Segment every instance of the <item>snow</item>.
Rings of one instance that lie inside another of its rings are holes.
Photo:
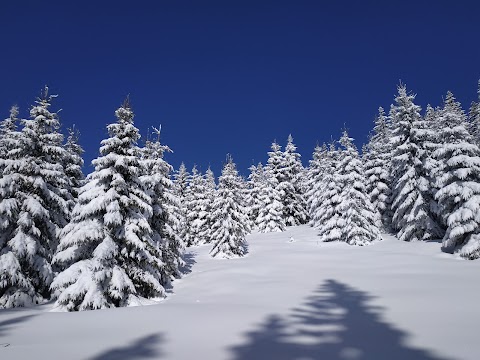
[[[210,258],[210,245],[189,248],[188,258],[192,271],[183,278],[174,282],[172,291],[164,301],[135,302],[134,305],[154,305],[68,313],[55,311],[52,304],[23,308],[0,310],[0,360],[45,359],[187,359],[277,360],[296,359],[441,360],[452,359],[476,360],[480,351],[478,336],[480,289],[477,285],[480,262],[461,260],[458,256],[442,253],[438,242],[403,242],[388,236],[368,247],[357,247],[338,242],[321,243],[314,229],[304,226],[290,227],[283,233],[252,234],[248,236],[249,252],[246,257],[237,259]]]

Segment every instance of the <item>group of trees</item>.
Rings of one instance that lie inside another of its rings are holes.
[[[291,134],[284,148],[274,141],[267,162],[252,166],[247,180],[240,176],[232,159],[229,155],[217,182],[210,168],[203,175],[196,166],[189,173],[183,163],[175,172],[163,157],[171,149],[160,143],[160,129],[154,129],[154,136],[139,146],[140,133],[133,123],[134,114],[128,101],[115,111],[116,121],[107,126],[109,137],[101,142],[100,156],[92,162],[95,170],[86,177],[82,174],[83,159],[76,129],[69,129],[66,141],[61,133],[58,115],[50,110],[52,99],[47,87],[31,109],[29,119],[18,119],[19,110],[13,107],[8,118],[0,123],[0,307],[24,306],[54,297],[58,305],[70,311],[125,306],[138,303],[144,298],[162,297],[171,281],[182,274],[184,246],[211,244],[211,256],[230,257],[243,256],[247,250],[246,235],[253,229],[263,232],[282,232],[286,227],[308,223],[317,229],[322,241],[343,241],[352,245],[366,245],[379,238],[380,231],[395,232],[401,241],[441,239],[443,251],[456,252],[466,259],[480,258],[480,101],[472,103],[468,116],[451,93],[447,93],[441,108],[428,106],[424,114],[404,85],[400,85],[388,115],[380,108],[368,143],[363,147],[361,156],[345,129],[339,141],[316,146],[308,166],[304,169]]]
[[[82,172],[82,149],[78,142],[78,134],[73,128],[64,144],[58,114],[49,110],[53,99],[46,88],[30,111],[30,119],[18,119],[18,109],[13,107],[9,117],[0,124],[0,307],[24,306],[54,297],[59,305],[70,311],[123,306],[137,303],[143,298],[164,297],[164,287],[180,274],[183,263],[183,242],[177,233],[178,223],[173,208],[178,208],[176,199],[172,192],[171,167],[162,157],[169,148],[159,143],[159,138],[147,141],[143,147],[136,146],[141,135],[133,123],[133,114],[128,99],[115,113],[117,121],[107,126],[109,137],[101,142],[100,156],[93,161],[94,171],[85,178]]]

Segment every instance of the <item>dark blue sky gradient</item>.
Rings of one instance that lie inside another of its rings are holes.
[[[43,85],[48,84],[52,91],[59,94],[53,109],[62,108],[61,119],[65,127],[75,123],[82,133],[81,142],[86,151],[86,164],[97,156],[100,142],[106,135],[106,125],[114,120],[114,111],[130,93],[137,125],[145,136],[148,126],[162,124],[162,140],[175,151],[166,158],[176,167],[183,160],[190,169],[195,162],[203,171],[210,164],[218,176],[226,154],[230,152],[243,175],[252,162],[265,161],[272,140],[276,139],[283,145],[291,132],[306,165],[316,143],[339,137],[344,123],[359,145],[365,142],[378,106],[388,108],[394,97],[399,80],[405,82],[410,90],[418,94],[416,102],[424,108],[426,104],[440,105],[445,92],[451,89],[466,109],[477,96],[477,82],[480,76],[479,1],[166,1],[43,1],[5,1],[0,1],[0,110],[5,118],[12,103],[18,104],[24,117]]]

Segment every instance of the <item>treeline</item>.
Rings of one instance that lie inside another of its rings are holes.
[[[18,109],[13,107],[8,118],[0,123],[0,307],[24,306],[55,298],[56,305],[70,311],[125,306],[141,303],[142,299],[165,297],[165,288],[185,270],[184,247],[210,243],[212,256],[229,257],[242,256],[249,250],[244,237],[253,229],[261,232],[284,231],[286,227],[308,223],[316,228],[322,241],[343,241],[353,245],[366,245],[380,238],[380,231],[394,232],[400,240],[409,241],[442,239],[442,250],[470,259],[480,258],[480,130],[480,104],[472,103],[468,116],[450,92],[441,107],[428,106],[424,114],[404,85],[400,85],[388,115],[380,108],[369,142],[364,147],[361,156],[345,129],[339,141],[317,146],[308,167],[304,168],[292,137],[288,137],[284,151],[277,142],[273,142],[267,163],[251,166],[249,179],[242,179],[229,155],[217,182],[210,168],[203,175],[195,166],[189,174],[183,163],[175,172],[163,156],[171,149],[161,143],[159,129],[140,146],[140,134],[133,121],[134,114],[128,100],[115,111],[116,121],[107,126],[109,137],[101,142],[100,156],[92,162],[95,170],[85,177],[82,172],[82,150],[76,129],[70,129],[65,140],[61,132],[58,114],[50,110],[53,98],[46,87],[31,109],[29,119],[20,119]]]

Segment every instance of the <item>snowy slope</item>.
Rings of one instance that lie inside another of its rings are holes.
[[[480,261],[464,261],[440,252],[438,243],[404,243],[387,236],[385,241],[366,247],[354,247],[337,243],[320,244],[313,229],[306,226],[290,228],[285,233],[253,234],[248,237],[250,252],[246,258],[233,260],[211,259],[208,255],[209,246],[193,248],[192,272],[176,282],[172,294],[165,300],[151,306],[73,313],[54,312],[51,305],[0,311],[0,343],[10,345],[0,348],[0,360],[45,359],[209,359],[255,360],[318,359],[419,360],[466,359],[477,360],[480,356],[480,343],[477,332],[480,321],[480,287],[478,283]]]

